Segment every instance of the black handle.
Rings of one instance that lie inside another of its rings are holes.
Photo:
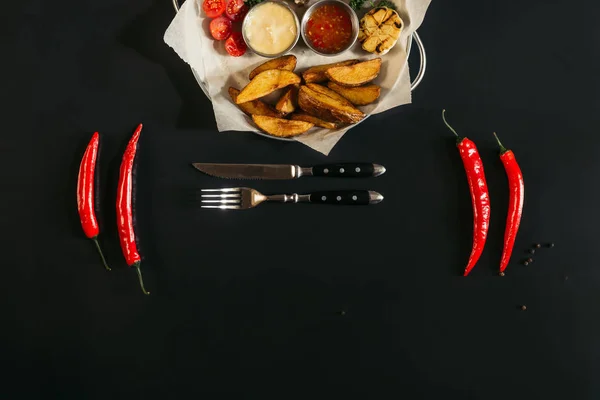
[[[335,190],[333,191],[324,191],[314,192],[310,194],[310,202],[313,203],[343,205],[365,205],[374,204],[380,202],[383,198],[380,194],[366,190]]]
[[[313,175],[321,177],[348,177],[352,178],[363,177],[369,177],[378,176],[375,173],[375,165],[371,163],[338,163],[334,164],[328,164],[318,165],[313,167]]]

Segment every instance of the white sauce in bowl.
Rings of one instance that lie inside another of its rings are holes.
[[[257,52],[269,55],[273,55],[281,53],[285,51],[295,42],[298,30],[294,14],[285,6],[269,2],[261,5],[253,9],[246,17],[244,24],[244,35],[248,45]]]

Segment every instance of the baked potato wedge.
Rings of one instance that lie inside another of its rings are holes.
[[[352,103],[348,100],[339,94],[332,90],[322,85],[312,83],[305,85],[309,88],[319,93],[332,98],[342,104],[347,106],[352,107]]]
[[[287,55],[270,60],[258,66],[251,71],[249,75],[249,79],[252,80],[255,76],[264,71],[274,69],[279,69],[283,70],[294,71],[297,63],[297,58],[293,55]]]
[[[281,137],[290,137],[299,135],[307,131],[315,125],[309,122],[296,120],[289,120],[280,118],[276,118],[267,116],[253,115],[252,118],[258,128],[271,135]]]
[[[301,111],[299,111],[294,113],[290,116],[291,120],[305,121],[312,123],[316,126],[328,129],[337,129],[340,125],[340,124],[333,122],[323,120],[314,116]]]
[[[328,69],[334,67],[349,66],[359,62],[357,60],[349,60],[335,63],[316,66],[310,68],[303,72],[302,77],[306,83],[318,83],[327,81],[328,77],[324,74]]]
[[[371,60],[348,66],[334,67],[330,68],[325,71],[325,74],[329,80],[343,86],[352,87],[360,86],[373,80],[378,76],[381,68],[381,58],[376,58]]]
[[[236,105],[245,113],[250,116],[255,115],[264,115],[274,117],[278,117],[281,115],[270,106],[260,100],[255,100]],[[228,90],[230,97],[235,104],[240,91],[238,89],[231,87]]]
[[[286,115],[290,113],[295,111],[297,107],[297,99],[299,86],[294,85],[287,89],[278,101],[275,106],[276,110],[283,115]]]
[[[300,77],[294,73],[286,70],[275,69],[273,70],[267,70],[257,74],[240,92],[236,100],[237,104],[243,103],[257,99],[267,95],[277,90],[287,86],[300,83]]]
[[[381,90],[380,86],[373,84],[357,87],[348,87],[342,86],[334,82],[328,82],[327,84],[328,88],[334,91],[350,101],[353,105],[360,106],[371,104],[379,98]]]
[[[335,97],[330,96],[319,91],[314,90],[307,86],[301,86],[298,97],[298,103],[300,108],[306,112],[321,119],[328,121],[346,123],[354,123],[358,122],[364,118],[364,114],[344,99],[340,100],[340,96],[335,93]],[[323,88],[331,92],[331,90]]]

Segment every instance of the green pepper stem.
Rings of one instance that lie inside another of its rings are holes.
[[[500,148],[501,154],[503,154],[507,152],[508,150],[503,146],[496,133],[497,132],[493,132],[493,134],[497,141]]]
[[[142,275],[140,267],[141,263],[139,261],[133,264],[136,269],[141,289],[145,295],[150,295],[150,292],[149,292],[145,289]]]
[[[446,111],[444,108],[442,111],[442,118],[446,126],[454,133],[458,140],[462,139],[461,138],[455,130],[447,121],[445,117],[445,113]]]
[[[92,238],[92,239],[100,255],[105,268],[107,269],[105,270],[111,271],[111,269],[108,265],[102,251],[98,241],[97,238],[97,237]]]

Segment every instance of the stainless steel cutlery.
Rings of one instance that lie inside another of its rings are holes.
[[[201,192],[201,198],[202,208],[233,209],[239,210],[253,208],[264,202],[272,202],[293,203],[304,202],[318,204],[343,205],[366,205],[377,204],[383,200],[383,196],[379,192],[364,190],[355,190],[321,191],[308,194],[287,194],[265,195],[254,189],[243,187],[237,188],[211,189],[203,189]]]
[[[253,208],[264,202],[297,203],[301,202],[317,204],[344,205],[370,205],[380,203],[384,197],[378,192],[367,190],[344,190],[320,191],[307,194],[285,194],[265,195],[252,188],[242,187],[235,188],[209,189],[201,189],[201,208],[208,208],[229,210],[234,209],[240,210]],[[302,167],[298,165],[280,164],[233,164],[193,163],[193,167],[206,174],[217,177],[231,179],[258,179],[275,180],[296,179],[304,176],[350,178],[359,178],[376,177],[385,173],[386,169],[381,165],[369,163],[341,163],[317,165],[310,167]]]

